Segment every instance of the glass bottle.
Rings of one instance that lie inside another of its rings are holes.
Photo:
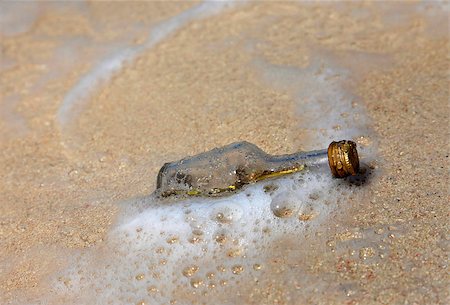
[[[212,196],[219,196],[232,192],[241,188],[245,185],[266,179],[293,173],[309,168],[318,167],[328,163],[334,177],[340,178],[357,174],[359,167],[359,160],[355,142],[345,140],[337,142],[332,142],[327,149],[282,155],[269,155],[255,145],[245,141],[234,143],[177,161],[164,164],[157,175],[157,194],[164,197],[177,194]]]

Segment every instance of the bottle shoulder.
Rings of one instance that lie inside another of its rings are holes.
[[[264,160],[266,156],[265,152],[255,145],[246,141],[242,141],[229,144],[197,155],[173,162],[165,163],[159,172],[157,179],[157,189],[201,189],[208,188],[221,189],[235,185],[244,173],[248,173],[263,167]]]

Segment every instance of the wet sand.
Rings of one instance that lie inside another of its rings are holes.
[[[310,232],[301,243],[290,240],[281,240],[269,246],[274,255],[264,263],[266,279],[261,279],[261,285],[243,284],[212,293],[218,302],[226,303],[227,289],[239,293],[242,303],[295,304],[444,304],[448,302],[448,193],[449,103],[448,72],[448,15],[434,6],[406,4],[345,4],[333,5],[297,4],[284,2],[240,5],[222,9],[202,18],[193,18],[150,47],[138,52],[109,78],[100,82],[68,115],[58,116],[61,105],[76,84],[111,50],[120,45],[145,46],[150,28],[197,5],[152,3],[124,5],[106,9],[106,5],[89,3],[80,8],[40,6],[36,19],[23,33],[12,35],[2,34],[1,84],[0,231],[0,303],[25,303],[26,298],[37,300],[52,288],[47,277],[64,266],[64,255],[101,245],[119,210],[118,202],[153,193],[157,171],[163,163],[239,140],[251,141],[270,153],[287,153],[328,144],[315,140],[323,131],[313,125],[310,117],[328,109],[312,110],[297,104],[295,87],[271,83],[267,66],[305,69],[318,58],[326,58],[351,72],[342,86],[354,95],[353,103],[366,110],[367,127],[355,141],[376,151],[370,164],[373,175],[358,198],[348,203],[345,214],[337,214],[316,233]],[[182,292],[175,299],[195,301],[195,296]],[[302,273],[315,280],[314,286],[301,280]],[[131,30],[125,26],[138,24]],[[303,299],[291,299],[300,294]]]

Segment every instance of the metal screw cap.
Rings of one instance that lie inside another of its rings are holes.
[[[328,160],[331,171],[334,177],[341,178],[351,175],[357,175],[359,168],[359,159],[357,150],[355,142],[346,140],[341,140],[343,141],[333,142],[329,145],[328,150]]]

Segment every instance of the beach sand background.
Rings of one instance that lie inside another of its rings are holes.
[[[239,140],[251,141],[272,154],[324,148],[334,136],[350,136],[369,152],[371,178],[356,191],[355,200],[347,201],[344,213],[338,213],[316,230],[305,233],[301,240],[281,239],[268,245],[259,284],[230,282],[227,288],[217,287],[204,299],[196,289],[182,289],[174,298],[181,304],[192,302],[226,303],[231,290],[243,304],[444,304],[449,302],[448,254],[449,150],[449,56],[448,5],[444,3],[303,3],[283,2],[245,3],[144,2],[140,3],[18,3],[2,2],[1,6],[0,112],[0,304],[36,304],[52,295],[52,276],[66,266],[66,258],[101,246],[122,208],[118,203],[134,198],[147,196],[154,191],[156,174],[163,163]],[[348,105],[357,110],[348,118]],[[63,298],[54,298],[52,303],[65,303]]]

